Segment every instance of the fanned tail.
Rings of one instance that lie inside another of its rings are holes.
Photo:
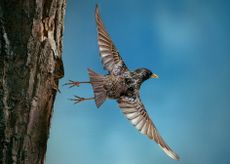
[[[93,88],[95,100],[97,108],[99,108],[103,103],[106,99],[106,90],[104,88],[104,76],[99,74],[98,74],[92,70],[88,68],[88,72],[90,79],[91,84]]]

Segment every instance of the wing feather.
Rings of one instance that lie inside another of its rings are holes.
[[[150,139],[155,140],[156,143],[158,143],[164,152],[173,159],[178,160],[179,160],[179,156],[168,146],[160,135],[152,121],[148,115],[148,114],[138,95],[136,98],[132,98],[124,96],[123,96],[118,100],[119,106],[124,114],[132,124],[134,126],[143,134],[149,137]]]
[[[100,19],[99,9],[97,5],[96,7],[96,11],[95,16],[96,14],[96,20],[98,36],[98,43],[99,47],[100,55],[102,59],[102,63],[105,69],[109,71],[109,73],[116,75],[120,74],[128,70],[128,69],[125,64],[118,52],[109,35],[106,31],[103,23],[101,17]]]

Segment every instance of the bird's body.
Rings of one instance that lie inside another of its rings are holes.
[[[174,159],[179,159],[179,156],[168,146],[160,135],[148,114],[140,98],[139,91],[142,83],[146,80],[150,78],[157,78],[158,76],[149,70],[145,68],[139,68],[134,71],[130,71],[125,64],[106,30],[100,17],[98,7],[96,7],[96,20],[98,36],[98,42],[100,54],[104,68],[108,71],[108,75],[102,75],[98,74],[92,70],[88,69],[89,76],[90,78],[90,82],[82,82],[85,83],[91,83],[94,93],[94,97],[86,99],[77,96],[77,98],[73,100],[77,102],[84,100],[95,99],[96,105],[99,108],[107,98],[109,98],[117,100],[119,106],[124,115],[125,115],[135,128],[139,130],[142,134],[146,135],[160,145],[164,152],[169,156]],[[72,86],[76,85],[79,86],[80,82],[75,82],[71,81],[69,84]]]
[[[106,91],[106,96],[109,98],[113,99],[117,99],[122,95],[126,93],[128,88],[128,83],[127,85],[126,80],[124,76],[120,75],[116,76],[112,75],[106,75],[105,78],[104,83],[104,87]]]
[[[106,98],[115,99],[119,101],[122,96],[125,96],[135,98],[138,93],[139,95],[139,90],[142,83],[153,75],[151,71],[147,69],[143,68],[131,72],[127,70],[127,71],[121,74],[116,75],[112,74],[108,74],[104,76],[96,73],[93,70],[89,69],[88,70],[90,78],[90,81],[92,85],[94,90],[96,103],[97,107],[100,107]]]

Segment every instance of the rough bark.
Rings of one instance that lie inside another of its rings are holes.
[[[31,164],[44,163],[48,137],[53,105],[58,87],[58,81],[63,75],[63,69],[61,57],[62,49],[63,22],[66,4],[65,0],[1,0],[0,3],[0,163],[4,164],[19,163]]]

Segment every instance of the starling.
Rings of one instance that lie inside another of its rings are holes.
[[[160,145],[164,152],[173,159],[179,160],[179,156],[168,146],[160,135],[158,131],[147,113],[143,104],[141,101],[139,92],[141,84],[146,80],[150,78],[158,78],[158,76],[150,71],[149,69],[143,68],[136,69],[135,71],[130,71],[125,64],[107,32],[100,16],[98,5],[95,12],[98,37],[98,42],[100,54],[104,68],[108,71],[108,74],[104,76],[97,73],[90,69],[88,69],[88,73],[91,81],[86,82],[70,81],[65,85],[71,85],[69,87],[78,86],[82,83],[91,83],[94,93],[94,97],[90,98],[85,98],[77,96],[72,100],[76,103],[86,100],[94,100],[98,109],[107,98],[118,100],[117,101],[123,113],[136,129],[141,133],[148,136],[151,140],[155,140],[156,143]]]

